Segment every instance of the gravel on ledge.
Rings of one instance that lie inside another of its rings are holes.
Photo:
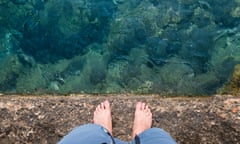
[[[133,95],[122,94],[118,95],[80,95],[58,96],[51,95],[43,96],[31,96],[1,95],[0,98],[0,144],[52,144],[56,143],[65,135],[75,127],[82,124],[91,123],[96,105],[107,99],[111,102],[113,121],[113,135],[123,140],[131,140],[131,132],[134,110],[136,102],[140,101],[148,103],[153,113],[153,127],[163,128],[172,135],[175,140],[180,144],[232,144],[240,144],[240,96],[221,95],[217,95],[209,97],[163,97],[156,95],[145,95],[139,96]]]

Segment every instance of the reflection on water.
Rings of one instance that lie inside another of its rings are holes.
[[[204,95],[217,93],[228,81],[233,72],[235,65],[240,64],[240,0],[223,0],[219,1],[205,0],[200,1],[192,0],[54,0],[0,0],[0,92],[5,93],[156,93],[174,95]]]

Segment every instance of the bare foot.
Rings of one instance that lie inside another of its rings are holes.
[[[150,128],[151,128],[152,122],[152,115],[151,111],[145,103],[139,102],[136,105],[135,115],[133,127],[132,138],[133,140],[137,134],[138,135],[144,131]]]
[[[94,119],[93,117],[94,124],[97,124],[102,126],[107,129],[110,134],[112,135],[112,123],[111,110],[109,100],[108,102],[107,100],[103,102],[97,106],[95,111],[94,114]]]

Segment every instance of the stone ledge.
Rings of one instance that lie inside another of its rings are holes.
[[[142,101],[148,103],[153,113],[153,126],[162,128],[169,132],[174,137],[178,143],[188,144],[205,143],[240,143],[240,96],[222,96],[218,95],[210,97],[162,97],[155,95],[147,95],[141,96],[127,95],[121,94],[123,95],[82,95],[60,96],[53,96],[49,95],[45,96],[20,96],[4,95],[0,96],[0,144],[30,144],[34,143],[43,144],[52,144],[56,143],[73,128],[79,125],[93,122],[92,121],[92,115],[96,105],[107,98],[112,103],[113,129],[114,136],[124,140],[130,140],[131,130],[135,103],[138,101]]]

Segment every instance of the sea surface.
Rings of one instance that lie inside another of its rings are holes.
[[[151,93],[165,95],[189,95],[193,96],[219,94],[229,84],[240,63],[240,0],[0,0],[0,93],[30,94],[43,94],[47,93],[54,94],[85,93],[126,93],[147,94]]]

